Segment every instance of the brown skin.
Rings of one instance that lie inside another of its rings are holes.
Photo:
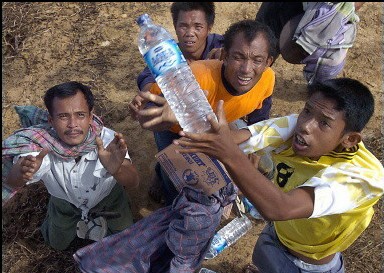
[[[180,11],[176,24],[174,26],[178,40],[180,49],[189,64],[196,60],[200,60],[206,45],[207,38],[211,31],[213,25],[208,25],[206,18],[206,14],[200,10],[194,10],[192,11]],[[148,120],[137,112],[146,105],[147,100],[139,95],[136,95],[130,103],[129,108],[131,117],[135,120],[137,120],[141,123],[144,123]],[[153,83],[147,83],[140,92],[149,91]],[[155,128],[152,130],[162,130],[170,128],[168,127],[160,126],[159,128]]]
[[[208,133],[195,134],[182,131],[180,135],[185,137],[174,141],[179,147],[176,151],[182,153],[190,153],[203,152],[220,160],[226,167],[235,183],[266,219],[276,221],[303,218],[307,218],[313,213],[313,188],[300,188],[284,193],[261,174],[249,160],[247,156],[238,148],[238,144],[245,141],[250,137],[250,133],[247,129],[231,132],[222,109],[223,102],[220,102],[217,108],[218,123],[211,119],[212,131]],[[357,132],[344,132],[345,124],[343,112],[335,110],[335,102],[324,97],[319,93],[315,93],[308,101],[302,112],[300,113],[294,135],[294,140],[292,146],[293,150],[299,155],[309,157],[316,161],[322,155],[337,149],[353,147],[361,140],[361,134]],[[305,138],[305,144],[301,141]]]
[[[78,92],[75,96],[61,99],[57,98],[53,100],[53,111],[48,120],[57,133],[60,139],[68,145],[75,146],[83,142],[88,133],[89,127],[92,121],[93,113],[89,111],[87,102],[82,92]],[[138,186],[139,182],[139,177],[136,169],[129,160],[124,158],[127,150],[127,146],[122,134],[116,133],[113,141],[104,149],[102,139],[97,136],[96,141],[100,161],[108,172],[112,174],[117,181],[119,183],[125,187],[133,188]],[[16,164],[12,168],[8,177],[7,182],[10,186],[19,187],[25,185],[39,169],[45,156],[48,154],[48,150],[43,150],[36,156],[30,155],[20,158]]]
[[[260,79],[263,73],[272,63],[273,57],[269,55],[268,44],[264,36],[259,34],[253,41],[249,42],[245,39],[243,33],[240,33],[234,38],[234,42],[228,52],[223,51],[223,59],[225,67],[224,75],[225,79],[229,82],[239,95],[249,92],[257,83]]]
[[[238,148],[238,144],[245,141],[251,136],[248,130],[231,131],[223,113],[223,102],[220,101],[217,108],[218,123],[211,117],[212,132],[198,134],[180,131],[182,138],[174,140],[174,144],[179,145],[175,152],[182,153],[196,153],[201,152],[218,159],[224,164],[232,179],[242,193],[251,201],[266,220],[275,221],[283,221],[292,219],[307,218],[313,213],[314,203],[314,189],[310,187],[300,187],[285,193],[261,174],[244,153]],[[315,93],[308,101],[299,116],[294,135],[292,147],[296,154],[309,157],[316,161],[322,155],[338,149],[349,148],[361,141],[361,134],[357,132],[344,132],[345,124],[344,113],[339,111],[335,110],[336,102],[326,98],[320,93]],[[332,260],[333,254],[320,260],[313,260],[292,251],[290,252],[305,261],[315,264],[323,264]]]
[[[174,26],[178,40],[180,49],[183,53],[184,57],[187,59],[188,63],[201,59],[204,50],[205,50],[207,38],[212,29],[212,25],[208,25],[206,18],[206,14],[201,10],[194,10],[192,11],[180,11],[178,17],[176,24]]]
[[[249,92],[257,83],[260,79],[263,72],[273,63],[273,57],[269,56],[268,45],[266,40],[263,35],[258,35],[253,41],[249,42],[245,39],[243,33],[239,33],[235,38],[233,44],[227,53],[224,49],[222,55],[225,68],[224,76],[239,95]],[[163,97],[146,92],[142,92],[134,98],[130,105],[130,109],[134,112],[142,127],[153,131],[166,130],[170,128],[173,124],[177,123],[176,117],[169,107],[168,103]],[[143,109],[143,105],[150,101],[160,105],[157,107],[152,107],[147,109]]]

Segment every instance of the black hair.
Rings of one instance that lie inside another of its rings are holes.
[[[173,2],[171,6],[171,13],[173,21],[174,27],[175,25],[176,27],[178,18],[180,11],[187,11],[200,10],[204,12],[208,26],[212,26],[214,25],[215,15],[215,7],[214,2]]]
[[[88,105],[89,111],[92,111],[94,104],[94,97],[89,87],[78,82],[74,81],[69,81],[71,82],[67,82],[60,84],[56,85],[47,90],[44,96],[44,102],[46,107],[48,111],[52,116],[53,112],[53,100],[55,97],[60,98],[67,98],[75,95],[79,92],[83,93],[86,99]]]
[[[243,33],[244,36],[247,42],[252,42],[258,35],[263,34],[268,43],[269,56],[275,56],[277,51],[277,40],[274,34],[270,28],[266,25],[262,23],[250,19],[246,19],[235,23],[229,26],[229,27],[224,34],[224,48],[228,53],[233,44],[235,38],[239,33]]]
[[[344,112],[345,122],[346,123],[344,131],[347,132],[361,132],[369,121],[374,111],[374,98],[368,87],[357,80],[346,78],[337,78],[335,79],[330,79],[320,82],[319,81],[308,85],[309,97],[318,92],[319,92],[327,98],[334,100],[336,103],[336,110]]]

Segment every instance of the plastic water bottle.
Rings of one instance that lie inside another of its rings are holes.
[[[168,31],[162,27],[154,24],[148,14],[143,14],[137,18],[137,23],[140,27],[138,42],[138,47],[163,94],[165,98],[168,102],[180,125],[185,131],[199,133],[209,130],[211,126],[206,117],[213,111],[203,91],[196,80],[186,60],[176,42]]]
[[[250,214],[253,218],[258,219],[264,219],[258,211],[250,201],[244,196],[242,196],[241,199],[243,203],[245,212]]]
[[[209,249],[206,255],[205,254],[205,259],[211,259],[215,257],[225,249],[234,243],[251,229],[252,225],[251,221],[244,215],[235,218],[217,232],[214,236]]]

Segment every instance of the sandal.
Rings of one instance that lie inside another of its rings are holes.
[[[249,263],[251,264],[246,265],[243,270],[243,273],[261,273],[257,267],[258,266],[253,265],[255,264]]]

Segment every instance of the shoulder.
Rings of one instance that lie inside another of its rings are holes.
[[[208,35],[207,39],[207,43],[210,48],[220,48],[222,47],[224,42],[224,37],[220,34],[212,33]]]
[[[200,78],[199,79],[203,78],[205,79],[213,77],[217,77],[221,74],[222,61],[214,59],[210,60],[204,60],[194,61],[194,62],[190,64],[191,69],[196,78]]]
[[[197,69],[212,70],[221,69],[222,63],[222,61],[215,59],[211,59],[213,60],[199,60],[195,61],[190,64],[191,69]]]

